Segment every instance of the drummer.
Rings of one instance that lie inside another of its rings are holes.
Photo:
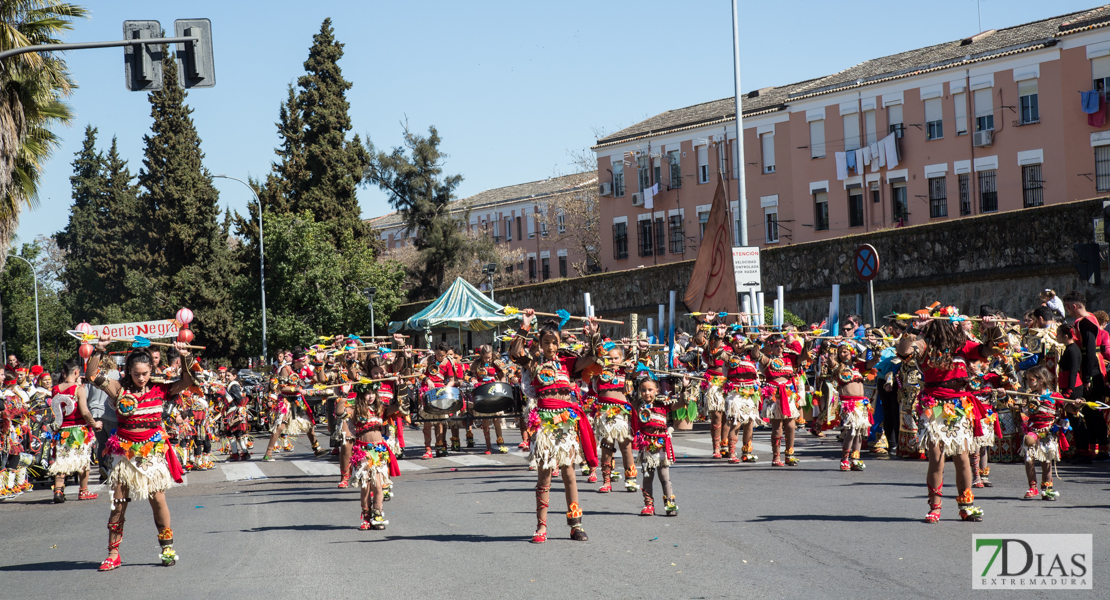
[[[441,341],[437,345],[433,354],[426,356],[422,363],[424,370],[424,378],[422,384],[421,392],[432,391],[445,387],[458,387],[455,364],[448,355],[450,347],[447,343]],[[434,422],[425,421],[423,430],[424,434],[425,452],[422,458],[429,459],[436,457],[446,457],[448,453],[445,437],[446,433],[446,427],[443,421]],[[433,427],[435,432],[436,451],[434,456],[432,450],[432,435]]]
[[[478,355],[470,365],[469,374],[470,380],[476,388],[490,382],[506,382],[506,374],[504,366],[500,361],[494,359],[493,348],[489,345],[484,344],[478,347]],[[490,435],[490,424],[492,420],[495,430],[499,453],[507,453],[508,449],[504,442],[500,418],[484,418],[481,425],[483,430],[486,446],[485,455],[492,454],[492,449]],[[472,439],[468,432],[468,448]]]
[[[457,417],[450,420],[451,436],[451,450],[458,452],[461,448],[459,433],[460,433],[460,427],[465,428],[465,432],[467,448],[473,448],[475,445],[473,433],[471,430],[471,420],[465,411]],[[467,376],[468,368],[463,362],[462,358],[463,354],[459,349],[454,348],[450,348],[448,352],[448,358],[454,366],[455,376],[458,381],[463,382],[468,382]]]

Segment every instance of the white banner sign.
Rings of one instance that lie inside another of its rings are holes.
[[[733,247],[732,251],[736,288],[737,293],[761,290],[760,247]]]
[[[92,335],[99,337],[103,334],[113,338],[130,338],[136,335],[151,339],[160,338],[176,337],[179,331],[175,319],[154,321],[97,325],[92,325]]]

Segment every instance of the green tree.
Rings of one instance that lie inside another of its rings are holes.
[[[298,79],[297,107],[304,124],[303,145],[304,179],[287,181],[291,188],[292,212],[310,211],[316,221],[328,223],[334,242],[339,243],[344,239],[343,231],[352,230],[355,240],[362,240],[370,232],[362,220],[356,192],[369,162],[369,157],[358,135],[349,141],[346,136],[352,127],[349,112],[350,107],[345,95],[353,85],[343,78],[338,62],[343,57],[343,45],[335,40],[333,27],[330,18],[324,20],[319,33],[315,35],[304,68],[306,73]]]
[[[0,61],[0,266],[17,227],[22,208],[36,208],[38,200],[38,187],[45,163],[59,143],[59,137],[50,129],[60,124],[70,124],[73,114],[63,101],[75,86],[68,72],[64,59],[57,53],[26,53]],[[0,51],[37,45],[62,43],[56,36],[71,29],[73,20],[87,16],[87,11],[80,6],[49,0],[0,0]]]
[[[76,293],[64,295],[67,306],[79,321],[91,320],[95,322],[102,316],[101,309],[112,301],[103,283],[109,283],[101,279],[105,263],[111,259],[104,251],[105,236],[102,227],[103,214],[107,212],[104,156],[96,148],[97,129],[89,124],[86,128],[84,141],[73,162],[73,174],[70,178],[73,202],[66,228],[54,235],[59,248],[65,252],[62,280],[65,288]]]
[[[209,348],[204,355],[213,358],[227,358],[238,348],[238,337],[232,314],[232,289],[235,271],[229,247],[226,226],[219,223],[218,193],[212,185],[211,175],[203,165],[201,141],[191,118],[192,109],[184,103],[187,95],[177,82],[177,66],[172,54],[163,50],[164,88],[149,95],[153,115],[152,134],[145,136],[144,166],[139,175],[140,199],[149,218],[146,241],[150,254],[147,268],[139,272],[149,281],[139,280],[130,272],[125,283],[136,292],[155,292],[146,298],[150,318],[168,318],[181,306],[189,307],[195,314],[195,329],[199,342]]]
[[[404,277],[404,270],[396,262],[379,260],[371,248],[353,241],[353,232],[347,230],[340,244],[346,249],[341,253],[332,243],[328,224],[316,222],[308,211],[298,214],[267,214],[264,226],[267,261],[267,289],[268,343],[270,348],[288,348],[312,344],[320,334],[360,334],[369,332],[369,309],[362,291],[365,287],[376,287],[375,310],[378,325],[383,326],[401,301],[400,290]],[[236,294],[248,354],[260,355],[260,314],[258,308],[258,278],[243,277]]]
[[[29,265],[21,260],[10,259],[0,274],[0,296],[3,319],[3,338],[6,344],[8,353],[16,354],[24,364],[34,364],[37,356],[35,318],[35,276]],[[46,273],[40,272],[38,284],[39,324],[43,367],[55,371],[61,362],[76,355],[77,342],[65,332],[73,327],[72,319],[60,299],[53,282],[44,279]],[[23,245],[18,255],[37,265],[41,264],[43,249],[37,242]],[[7,256],[17,255],[13,247]]]
[[[468,255],[468,241],[450,212],[450,204],[455,198],[455,190],[462,180],[462,175],[444,176],[442,162],[448,156],[439,149],[441,140],[434,126],[430,127],[427,138],[413,133],[406,126],[404,132],[404,145],[389,152],[378,151],[369,139],[366,148],[372,159],[366,173],[366,183],[375,184],[387,194],[391,206],[400,213],[406,227],[405,232],[416,232],[415,247],[420,253],[420,263],[425,267],[411,274],[416,281],[411,293],[411,299],[419,299],[436,295],[442,288],[446,273]]]

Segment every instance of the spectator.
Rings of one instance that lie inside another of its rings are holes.
[[[87,406],[95,422],[102,426],[96,433],[96,444],[95,455],[99,469],[99,479],[101,483],[105,483],[108,476],[109,466],[106,462],[104,452],[108,438],[112,430],[117,428],[118,422],[115,405],[105,392],[89,383],[85,383],[87,396]],[[101,358],[100,368],[110,379],[115,372],[115,378],[119,379],[115,361],[109,355]]]

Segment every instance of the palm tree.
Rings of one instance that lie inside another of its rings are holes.
[[[52,53],[26,53],[0,60],[0,268],[4,263],[10,241],[18,225],[20,213],[24,207],[33,208],[38,205],[38,187],[44,164],[61,140],[50,128],[59,124],[70,125],[73,115],[63,100],[71,94],[75,86],[62,58]],[[0,0],[0,52],[27,46],[63,43],[55,36],[72,29],[72,20],[86,17],[87,11],[83,7],[54,0]]]

